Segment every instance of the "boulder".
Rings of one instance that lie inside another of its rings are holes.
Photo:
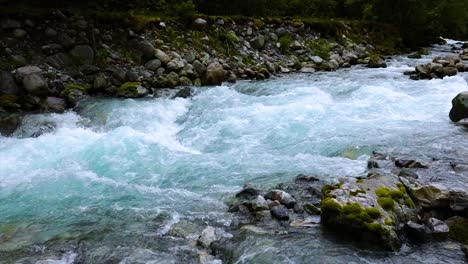
[[[212,62],[207,68],[205,77],[206,79],[206,84],[209,85],[221,85],[223,81],[225,81],[226,76],[226,72],[220,63],[216,62]]]
[[[22,83],[27,92],[34,95],[44,95],[48,93],[48,84],[46,80],[42,77],[42,75],[35,73],[27,75],[23,78],[23,79]]]
[[[154,46],[150,43],[146,41],[141,41],[143,42],[139,42],[137,48],[138,46],[138,51],[144,60],[149,60],[153,58],[155,54],[155,50]]]
[[[170,73],[166,75],[167,85],[169,87],[175,87],[179,85],[180,78],[179,78],[178,74],[174,72],[170,72]]]
[[[16,114],[10,114],[6,115],[0,113],[0,134],[3,136],[9,136],[13,134],[17,128],[21,126],[22,118],[20,115]]]
[[[452,108],[449,115],[450,119],[454,122],[457,122],[461,120],[461,119],[468,118],[468,90],[467,92],[463,92],[457,95],[452,101]]]
[[[159,59],[149,60],[145,65],[146,70],[147,69],[155,72],[156,71],[161,67],[162,63]]]
[[[406,222],[416,215],[414,205],[403,184],[399,181],[398,177],[392,174],[384,175],[375,173],[371,176],[360,180],[347,178],[341,179],[340,184],[323,186],[322,192],[324,196],[321,203],[322,221],[324,225],[331,228],[340,230],[353,238],[364,242],[378,244],[386,248],[395,250],[399,249],[402,243],[400,238],[401,228],[395,223]]]
[[[370,68],[386,68],[387,66],[387,64],[385,62],[381,57],[377,56],[372,56],[369,60],[367,67]]]
[[[193,63],[193,69],[198,76],[203,76],[205,73],[207,69],[205,65],[201,62],[199,60],[195,60]]]
[[[130,98],[136,98],[143,97],[147,95],[148,95],[148,90],[144,87],[139,84],[141,83],[135,82],[126,82],[128,83],[124,83],[121,87],[117,89],[117,95],[121,97]]]
[[[66,107],[66,103],[64,99],[55,97],[47,97],[44,102],[43,105],[43,109],[44,111],[53,112],[60,112],[58,113],[64,112]]]
[[[170,236],[184,238],[196,238],[198,234],[202,231],[200,227],[190,222],[185,220],[181,220],[172,226],[168,233]]]
[[[445,221],[449,228],[449,237],[459,242],[466,244],[468,244],[468,217],[455,216],[450,218]]]
[[[19,89],[15,81],[13,76],[10,72],[6,71],[0,71],[0,95],[5,94],[13,95],[17,95],[19,93]]]
[[[80,64],[93,64],[94,60],[95,53],[93,49],[88,45],[78,45],[70,51],[70,55]]]

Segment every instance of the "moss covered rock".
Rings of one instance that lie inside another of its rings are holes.
[[[130,98],[136,98],[143,97],[147,95],[148,95],[148,90],[142,86],[137,82],[126,82],[128,83],[124,83],[121,87],[117,89],[117,95],[121,97]]]
[[[383,175],[374,174],[373,176],[363,179],[343,179],[340,184],[334,185],[327,185],[322,190],[324,198],[321,203],[321,207],[322,223],[326,226],[341,230],[362,242],[368,242],[373,244],[378,243],[384,247],[395,250],[401,246],[401,241],[399,235],[398,223],[404,223],[415,214],[414,205],[411,201],[409,206],[405,200],[411,199],[406,192],[406,190],[397,177],[393,175]]]
[[[468,245],[468,218],[464,217],[456,216],[446,220],[446,223],[449,227],[449,237],[457,241]]]

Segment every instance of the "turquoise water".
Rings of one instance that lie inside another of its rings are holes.
[[[452,97],[468,88],[466,73],[441,80],[412,81],[401,73],[428,59],[410,60],[399,57],[391,61],[388,69],[353,68],[330,73],[319,73],[311,75],[293,75],[261,82],[243,82],[230,86],[196,88],[196,95],[190,99],[148,98],[140,100],[125,100],[97,98],[84,101],[77,110],[61,114],[45,114],[28,116],[13,138],[0,137],[0,262],[34,263],[39,260],[72,263],[81,254],[95,254],[95,264],[101,255],[118,263],[191,263],[193,253],[185,241],[169,238],[166,234],[172,224],[183,218],[226,226],[232,220],[223,201],[247,182],[270,186],[303,173],[332,181],[339,177],[356,176],[365,173],[368,156],[373,149],[421,155],[454,152],[459,159],[468,158],[466,132],[450,123],[448,118]],[[338,250],[329,256],[325,252],[322,258],[343,259]],[[41,126],[48,132],[36,137],[30,137]],[[300,263],[308,260],[301,258],[290,263]],[[87,256],[87,262],[94,258]]]

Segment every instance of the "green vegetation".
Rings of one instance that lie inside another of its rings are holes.
[[[331,47],[328,41],[320,38],[309,42],[308,45],[314,55],[320,56],[323,59],[329,59],[331,50]],[[349,153],[345,153],[345,155],[348,154],[349,156],[353,156],[352,154],[348,152]],[[346,151],[351,151],[349,150],[348,150]]]
[[[359,189],[355,191],[350,191],[350,195],[352,196],[356,196],[360,193],[365,194],[366,192],[365,190]]]
[[[394,209],[395,203],[399,204],[403,204],[413,209],[415,206],[412,200],[408,195],[406,189],[402,183],[397,183],[398,190],[394,190],[383,187],[378,188],[375,192],[377,196],[377,200],[380,206],[386,210],[389,211]]]
[[[282,53],[285,54],[289,54],[290,50],[290,47],[293,42],[294,41],[292,37],[288,34],[289,35],[285,35],[279,38],[280,48]]]

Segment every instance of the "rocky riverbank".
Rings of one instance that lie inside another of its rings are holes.
[[[0,21],[0,63],[2,71],[0,75],[0,111],[2,115],[2,134],[8,135],[20,121],[20,114],[5,117],[5,113],[42,112],[61,112],[76,105],[81,97],[88,95],[102,95],[127,98],[136,98],[155,94],[158,89],[182,86],[218,85],[224,82],[234,82],[239,79],[265,79],[275,75],[296,72],[312,73],[316,71],[331,71],[356,64],[364,64],[370,67],[387,67],[370,37],[356,37],[356,31],[366,31],[357,25],[331,21],[325,24],[305,22],[289,19],[242,19],[201,17],[192,19],[134,19],[130,22],[105,21],[82,16],[69,12],[56,11],[40,17],[3,17]]]
[[[333,236],[356,244],[360,247],[384,248],[397,251],[405,244],[415,244],[452,241],[461,254],[467,254],[468,232],[468,166],[467,161],[436,159],[420,161],[403,158],[398,158],[375,152],[368,162],[368,172],[367,177],[341,178],[338,183],[331,184],[313,176],[299,175],[293,182],[283,183],[272,189],[264,190],[248,184],[227,202],[230,211],[236,215],[236,220],[228,227],[213,227],[209,226],[204,229],[199,225],[182,221],[175,225],[169,233],[178,237],[192,238],[203,251],[203,259],[220,259],[229,262],[239,258],[244,241],[254,236],[279,236],[290,233],[297,235],[308,233],[308,229],[320,226],[333,231]]]

